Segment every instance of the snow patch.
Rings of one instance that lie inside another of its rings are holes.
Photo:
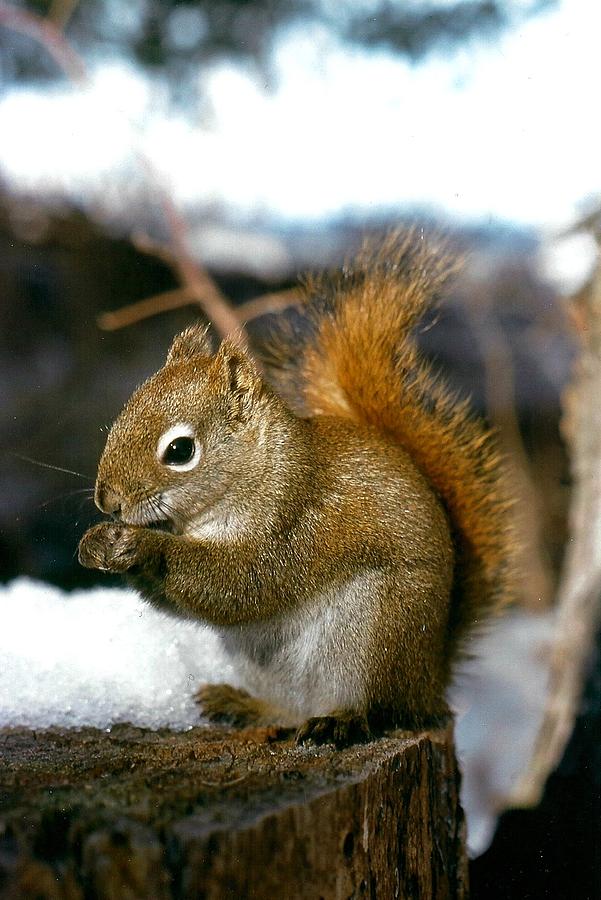
[[[233,673],[221,651],[217,637],[208,627],[188,621],[180,621],[152,609],[133,592],[125,589],[98,589],[66,593],[54,587],[21,578],[0,589],[1,626],[0,635],[0,726],[24,726],[32,728],[93,726],[104,729],[117,722],[129,722],[138,726],[156,728],[167,726],[181,731],[199,723],[201,717],[192,697],[199,684],[208,681],[232,681]]]
[[[297,24],[281,30],[272,53],[272,89],[252,67],[225,62],[200,68],[203,104],[181,111],[171,106],[165,85],[125,61],[105,60],[92,66],[87,88],[10,85],[0,98],[0,173],[9,185],[20,191],[67,197],[142,227],[143,203],[156,181],[164,185],[193,224],[202,220],[202,211],[218,208],[237,220],[314,221],[351,212],[360,217],[416,204],[467,220],[497,218],[558,229],[573,220],[584,201],[599,194],[599,132],[594,104],[601,7],[587,0],[566,0],[489,43],[470,43],[445,58],[431,53],[418,66],[385,50],[349,48],[323,25]],[[180,10],[177,17],[197,15],[196,29],[203,27],[196,11]]]

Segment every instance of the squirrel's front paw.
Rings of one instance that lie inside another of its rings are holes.
[[[138,560],[139,540],[140,528],[133,527],[117,522],[105,522],[90,528],[81,539],[79,546],[79,561],[83,566],[117,573],[124,572],[131,568]]]

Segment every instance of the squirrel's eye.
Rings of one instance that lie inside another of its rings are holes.
[[[188,463],[194,455],[195,449],[195,443],[193,438],[186,436],[174,437],[163,451],[162,460],[165,464],[175,466],[182,465]]]
[[[202,454],[201,443],[196,435],[192,424],[179,422],[169,427],[159,438],[156,449],[156,456],[161,465],[184,472],[194,469],[200,461]]]

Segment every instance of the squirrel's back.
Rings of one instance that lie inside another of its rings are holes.
[[[391,237],[376,251],[369,248],[339,274],[310,280],[307,284],[306,307],[312,327],[300,360],[286,360],[286,349],[282,344],[274,358],[279,367],[294,366],[296,384],[300,375],[303,411],[310,416],[333,416],[375,426],[408,452],[445,504],[455,536],[456,551],[455,598],[451,609],[450,640],[454,646],[468,630],[509,599],[512,591],[514,549],[510,494],[494,433],[470,413],[467,402],[457,400],[419,352],[414,335],[415,327],[437,300],[440,290],[457,265],[445,252],[413,231]]]

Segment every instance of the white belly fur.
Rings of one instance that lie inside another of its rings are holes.
[[[327,714],[336,709],[359,709],[365,697],[366,675],[368,670],[369,636],[374,624],[374,598],[380,576],[372,572],[366,572],[353,578],[340,588],[319,596],[293,614],[258,623],[217,629],[226,651],[237,673],[237,684],[255,696],[272,703],[302,718]]]

